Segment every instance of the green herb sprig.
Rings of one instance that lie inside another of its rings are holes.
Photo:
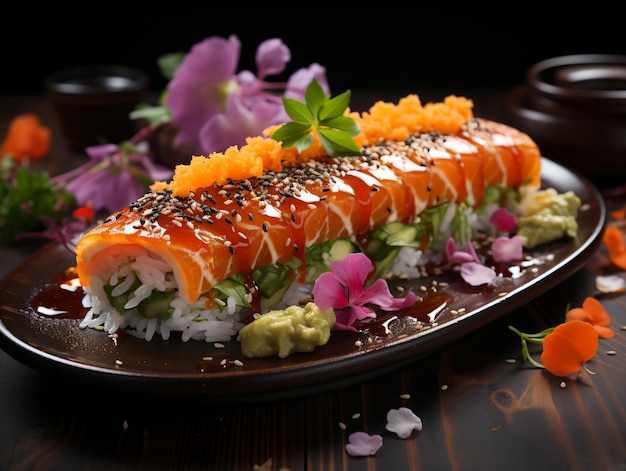
[[[58,222],[65,216],[70,214],[75,205],[75,197],[60,186],[51,184],[47,173],[32,171],[25,166],[18,166],[11,155],[1,157],[0,174],[0,243],[13,242],[18,234],[23,232],[36,231],[44,228],[44,221],[47,216]]]
[[[292,121],[280,126],[270,137],[281,142],[283,148],[296,147],[300,152],[310,147],[314,141],[314,130],[318,134],[321,144],[331,157],[360,155],[360,150],[352,138],[359,133],[359,128],[354,119],[344,115],[345,111],[348,107],[351,95],[349,90],[333,98],[326,94],[315,78],[309,85],[305,92],[305,103],[284,96],[282,99],[286,112]]]

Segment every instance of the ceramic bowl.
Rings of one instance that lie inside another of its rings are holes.
[[[582,173],[601,186],[626,183],[626,55],[582,54],[551,58],[536,64],[527,71],[526,83],[512,91],[505,100],[502,120],[529,134],[539,145],[543,155]]]
[[[54,106],[58,116],[63,134],[72,148],[80,150],[88,146],[109,143],[116,144],[131,137],[135,130],[133,121],[129,117],[129,113],[144,100],[149,83],[148,75],[138,69],[114,65],[98,65],[94,66],[84,66],[59,70],[46,78],[45,85],[48,98]]]

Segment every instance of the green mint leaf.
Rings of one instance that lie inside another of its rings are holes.
[[[282,99],[285,110],[288,115],[294,122],[301,123],[306,123],[309,125],[315,124],[313,122],[313,116],[312,112],[309,107],[305,104],[294,99],[283,97]]]
[[[318,129],[318,133],[320,141],[325,149],[331,157],[348,156],[355,156],[360,155],[360,150],[351,137],[342,132],[331,129]]]
[[[318,113],[318,117],[320,121],[325,121],[329,119],[342,116],[349,105],[351,95],[351,91],[347,91],[342,94],[325,102],[321,107]]]
[[[307,106],[310,108],[313,115],[317,117],[320,109],[330,98],[325,94],[319,82],[314,78],[305,91],[305,98]]]
[[[283,148],[295,147],[301,152],[311,146],[314,142],[314,134],[316,130],[322,145],[330,157],[360,155],[360,150],[352,138],[359,133],[358,123],[352,118],[344,114],[349,105],[351,94],[349,90],[331,99],[324,91],[315,78],[309,85],[305,92],[305,103],[289,98],[283,97],[282,99],[286,112],[292,121],[281,126],[271,135],[272,139],[280,141]]]
[[[286,148],[295,146],[300,151],[304,150],[313,144],[313,135],[311,131],[311,125],[293,122],[283,124],[271,137],[276,140],[282,141],[282,147]]]
[[[323,122],[323,126],[329,128],[337,130],[345,133],[351,136],[356,136],[359,132],[359,128],[356,122],[351,118],[344,116],[340,116],[335,118],[330,119]]]

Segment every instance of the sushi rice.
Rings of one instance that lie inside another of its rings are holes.
[[[249,310],[236,305],[234,298],[228,297],[225,307],[221,308],[210,302],[207,297],[202,297],[192,304],[188,304],[184,298],[176,294],[170,304],[170,316],[166,318],[147,318],[134,309],[154,291],[178,291],[177,283],[168,264],[156,256],[149,254],[130,259],[124,256],[118,259],[118,271],[105,277],[92,277],[90,286],[84,288],[83,306],[89,310],[80,324],[80,328],[91,328],[102,329],[112,336],[120,329],[133,336],[150,342],[156,334],[167,341],[174,332],[180,332],[181,341],[197,340],[209,342],[223,342],[231,340],[244,325],[241,321],[242,316],[249,314]],[[428,262],[441,263],[443,256],[443,242],[423,252],[409,247],[403,247],[390,270],[391,275],[400,275],[420,278],[420,267]],[[278,305],[272,306],[272,309],[282,309],[311,300],[312,285],[293,282]],[[474,228],[484,227],[491,213],[497,206],[484,207],[480,216],[468,209],[468,220]],[[123,314],[110,304],[104,287],[107,283],[112,287],[111,296],[128,295],[128,300],[124,307],[127,311]],[[457,205],[451,205],[441,227],[441,241],[447,240],[448,228]],[[136,278],[141,283],[132,293],[128,293],[132,286],[136,286]]]

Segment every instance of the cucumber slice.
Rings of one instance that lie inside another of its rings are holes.
[[[150,319],[154,318],[165,319],[169,317],[171,311],[170,304],[175,296],[175,291],[158,291],[154,290],[150,296],[138,304],[138,312],[144,317]]]

